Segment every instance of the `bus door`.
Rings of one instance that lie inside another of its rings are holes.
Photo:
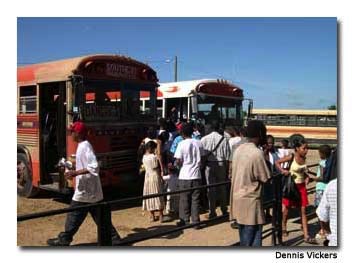
[[[178,119],[186,119],[188,118],[187,113],[188,115],[188,108],[187,110],[188,104],[188,98],[186,97],[182,98],[167,98],[166,101],[166,118],[170,118],[171,110],[174,106],[177,110],[178,114]]]
[[[40,158],[41,184],[48,184],[53,182],[51,174],[57,173],[57,168],[56,166],[60,158],[66,156],[66,89],[65,82],[57,82],[53,83],[39,84],[39,94],[40,108],[39,112],[40,120]]]

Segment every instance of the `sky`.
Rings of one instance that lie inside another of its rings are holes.
[[[17,22],[17,64],[22,65],[97,53],[121,54],[149,64],[157,73],[160,82],[170,82],[174,80],[174,57],[177,56],[177,77],[179,81],[206,78],[220,78],[228,80],[242,88],[246,97],[253,99],[255,108],[325,109],[329,106],[337,103],[337,21],[336,17],[318,18],[24,18],[18,17]]]

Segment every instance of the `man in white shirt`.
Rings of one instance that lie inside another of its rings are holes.
[[[65,175],[67,179],[75,178],[75,191],[71,202],[70,207],[75,207],[99,202],[103,200],[103,193],[99,175],[99,168],[95,154],[91,145],[86,139],[87,128],[82,122],[78,121],[73,123],[71,130],[73,140],[78,143],[76,154],[76,169],[67,171]],[[48,239],[47,244],[51,246],[68,246],[72,241],[75,234],[85,219],[88,213],[90,213],[97,225],[98,216],[97,213],[97,207],[83,209],[77,210],[68,213],[65,225],[65,231],[60,233],[57,238]],[[120,238],[115,228],[111,224],[112,230],[112,244],[118,244]]]
[[[227,181],[228,176],[228,161],[230,157],[230,149],[228,141],[224,136],[219,133],[220,126],[218,121],[213,120],[211,123],[212,132],[201,139],[201,141],[203,148],[206,153],[206,162],[205,173],[206,181],[207,185],[223,182]],[[209,204],[209,219],[216,217],[216,203],[219,198],[220,204],[223,216],[227,214],[227,188],[223,185],[224,186],[212,187],[207,189],[208,198]]]
[[[193,131],[193,127],[188,122],[182,126],[182,135],[184,139],[178,145],[174,156],[178,165],[181,166],[179,177],[179,190],[181,190],[201,186],[201,174],[200,169],[201,163],[201,159],[203,155],[203,150],[200,141],[191,138]],[[191,190],[193,191],[185,192],[180,194],[179,213],[180,220],[177,224],[179,227],[190,223],[190,216],[193,223],[200,222],[199,214],[200,198],[200,190]],[[195,227],[195,229],[199,229],[199,227]]]

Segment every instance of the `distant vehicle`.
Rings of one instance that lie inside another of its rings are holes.
[[[309,144],[321,144],[325,143],[333,145],[337,144],[337,110],[298,110],[276,109],[253,109],[251,116],[252,119],[261,120],[266,124],[268,134],[272,134],[278,141],[282,139],[288,139],[292,143],[296,139],[305,138]]]
[[[95,150],[100,166],[100,177],[104,188],[123,187],[129,182],[135,182],[139,180],[137,163],[137,150],[147,128],[157,123],[156,108],[156,93],[158,81],[155,71],[145,64],[127,57],[114,55],[91,55],[24,66],[17,68],[17,193],[22,196],[30,197],[35,195],[40,188],[65,193],[74,186],[62,184],[57,166],[61,158],[69,159],[73,158],[76,151],[76,143],[72,140],[70,132],[66,128],[74,121],[79,119],[85,123],[88,128],[88,138]],[[139,109],[140,98],[143,94],[150,107],[143,111]]]
[[[208,125],[212,119],[217,119],[226,125],[237,126],[243,126],[246,117],[243,110],[243,102],[249,100],[248,112],[251,112],[252,104],[252,100],[244,98],[243,90],[239,87],[223,79],[201,79],[199,80],[184,81],[165,83],[160,83],[157,95],[157,108],[159,117],[169,118],[171,109],[175,107],[178,113],[178,119],[182,119],[198,121],[203,124]],[[142,101],[142,110],[146,106]]]

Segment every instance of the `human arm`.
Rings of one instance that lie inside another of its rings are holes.
[[[181,144],[178,144],[176,149],[175,152],[174,156],[176,165],[178,166],[176,167],[181,167],[183,163],[183,158]]]
[[[165,175],[164,174],[164,168],[165,168],[163,163],[162,156],[162,148],[163,146],[161,140],[158,139],[157,142],[156,157],[157,155],[158,162],[160,166],[161,170],[161,176]]]
[[[71,170],[67,171],[64,175],[69,179],[83,174],[90,174],[94,176],[99,176],[99,166],[94,152],[91,145],[84,145],[84,146],[78,149],[78,152],[76,156],[76,165],[80,159],[80,164],[77,170]]]
[[[265,183],[271,178],[271,173],[266,163],[263,153],[260,152],[260,153],[253,157],[252,164],[252,170],[255,180]]]
[[[65,173],[65,177],[68,179],[70,179],[82,174],[86,174],[89,173],[89,170],[85,168],[84,169],[76,170],[78,171],[73,170],[69,170],[66,172]]]
[[[275,161],[275,165],[278,171],[280,171],[283,175],[287,176],[291,173],[287,170],[282,168],[280,164],[287,163],[293,160],[293,158],[294,158],[292,154],[289,155],[284,157],[283,157]]]

